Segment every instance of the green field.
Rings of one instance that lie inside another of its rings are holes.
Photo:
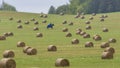
[[[79,19],[81,18],[75,19],[74,16],[76,15],[66,15],[62,16],[58,15],[48,15],[48,18],[42,18],[39,16],[40,14],[25,13],[11,12],[0,12],[0,35],[3,35],[3,33],[8,32],[13,32],[14,34],[15,35],[11,37],[7,37],[7,39],[3,41],[4,40],[0,40],[0,59],[4,58],[3,57],[2,55],[5,50],[12,50],[15,52],[15,56],[14,58],[16,62],[17,66],[16,68],[58,68],[54,65],[57,58],[65,58],[69,60],[70,64],[70,66],[64,68],[119,68],[120,64],[120,40],[120,12],[110,13],[105,13],[108,15],[108,19],[107,17],[104,22],[100,22],[100,18],[99,17],[103,14],[97,14],[91,22],[92,29],[90,30],[86,30],[85,27],[87,24],[84,23],[84,22],[89,20],[89,17],[91,17],[91,15],[85,15],[85,19]],[[110,38],[114,38],[118,41],[115,43],[111,43],[110,46],[116,49],[115,50],[114,58],[109,60],[103,60],[101,59],[101,55],[104,49],[100,48],[100,44],[103,42],[107,42]],[[36,48],[38,52],[37,55],[34,55],[30,56],[23,53],[23,48],[19,48],[17,47],[17,43],[18,41],[22,41],[26,43],[26,45]],[[76,29],[79,28],[80,28],[91,35],[91,38],[88,38],[85,39],[81,36],[80,35],[76,35]],[[57,51],[55,52],[49,52],[47,51],[47,47],[52,44],[56,46],[57,47]],[[66,27],[70,30],[68,32],[72,33],[72,37],[69,38],[65,37],[66,32],[62,32],[62,29]],[[94,47],[92,48],[85,48],[85,42],[88,42],[86,41],[91,41],[94,43]],[[99,34],[102,38],[102,40],[100,41],[94,41],[92,38],[94,34]],[[76,38],[80,40],[80,43],[76,45],[72,45],[71,42],[72,38],[73,39]],[[50,22],[55,24],[54,29],[47,29],[46,27]],[[65,20],[67,20],[68,22],[74,22],[74,24],[73,26],[69,26],[68,24],[64,24],[63,26],[62,22]],[[43,37],[41,38],[37,38],[35,34],[39,32],[43,33]],[[35,25],[33,21],[31,21],[30,20],[33,18],[34,18],[40,23],[37,25]],[[109,29],[109,32],[102,32],[102,29],[105,27]],[[17,29],[17,25],[19,24],[23,25],[23,29]],[[33,31],[33,28],[37,26],[40,29],[37,31]],[[25,21],[30,21],[31,24],[25,25],[24,23]],[[18,19],[22,20],[22,23],[17,23],[17,20],[20,20]],[[8,19],[11,17],[15,18],[11,21]],[[42,23],[43,20],[47,20],[47,23]]]

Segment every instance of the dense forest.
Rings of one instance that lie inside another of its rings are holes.
[[[60,14],[58,13],[63,12],[67,14],[76,14],[78,11],[79,13],[83,12],[88,14],[93,13],[104,13],[113,12],[120,11],[120,0],[69,0],[70,3],[68,4],[63,5],[58,7],[55,9],[53,5],[51,9],[51,6],[48,12],[49,14]],[[51,10],[53,10],[52,13],[51,12]]]
[[[0,5],[0,10],[3,11],[16,11],[16,8],[13,6],[4,2],[3,2],[1,6]]]

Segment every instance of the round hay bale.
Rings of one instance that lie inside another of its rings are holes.
[[[32,17],[31,21],[35,21],[34,17],[33,19]]]
[[[110,46],[111,45],[107,42],[102,42],[100,46],[101,48],[105,48]]]
[[[81,31],[77,30],[76,33],[76,35],[80,35]]]
[[[71,22],[67,25],[73,25],[73,22]]]
[[[40,23],[37,21],[33,23],[36,25]]]
[[[62,32],[63,31],[64,32],[68,32],[68,28],[63,28]]]
[[[10,36],[7,34],[9,33],[7,33],[2,34],[6,37]]]
[[[43,34],[42,33],[38,33],[37,32],[36,37],[43,37]]]
[[[81,31],[80,34],[82,36],[87,33],[83,31]]]
[[[19,20],[18,19],[17,23],[21,23],[23,21]]]
[[[40,17],[43,17],[43,14],[41,14]]]
[[[15,55],[13,51],[11,50],[7,50],[3,52],[3,57],[6,58],[13,58]]]
[[[107,18],[109,16],[105,14],[104,17],[105,18]]]
[[[10,17],[9,20],[13,20],[13,17]]]
[[[13,36],[14,35],[13,32],[8,32],[8,36]]]
[[[62,16],[65,14],[62,12],[59,14]]]
[[[114,54],[115,53],[115,49],[112,47],[108,47],[103,51],[105,52],[109,52]]]
[[[84,33],[83,38],[90,38],[90,34],[85,34]]]
[[[103,28],[102,32],[103,31],[104,32],[108,32],[109,30],[107,28]]]
[[[94,46],[93,42],[86,42],[85,45],[85,47],[94,47]]]
[[[24,27],[22,25],[18,25],[17,28],[20,29]]]
[[[100,18],[104,18],[104,15],[101,15]]]
[[[89,20],[93,20],[95,18],[91,17],[90,16]]]
[[[37,49],[33,48],[28,48],[26,52],[28,56],[29,55],[36,55],[37,53]]]
[[[10,58],[3,58],[2,60],[1,58],[0,64],[0,68],[16,68],[16,63],[14,59]]]
[[[96,13],[92,13],[92,16],[96,16]]]
[[[6,40],[6,37],[4,36],[0,36],[0,40]]]
[[[110,38],[108,42],[111,43],[116,43],[116,39],[112,38],[111,39]]]
[[[73,18],[79,18],[81,16],[77,15]]]
[[[62,24],[67,24],[67,23],[66,19],[65,22],[64,20]]]
[[[113,54],[109,52],[103,52],[101,58],[102,59],[113,59]]]
[[[95,41],[99,41],[103,39],[102,38],[100,35],[94,35],[93,38]]]
[[[43,20],[42,23],[46,23],[47,21],[48,20]]]
[[[48,17],[45,13],[45,15],[43,15],[43,18],[47,18]]]
[[[72,34],[68,32],[67,34],[66,32],[66,37],[72,37]]]
[[[82,29],[78,28],[77,28],[76,31],[80,31],[81,33]]]
[[[85,18],[83,15],[79,17],[82,19],[86,19]]]
[[[92,27],[89,25],[87,25],[86,28],[86,30],[90,30]]]
[[[17,47],[25,47],[25,42],[18,41],[20,42],[17,43]]]
[[[23,49],[23,53],[27,53],[27,50],[32,47],[28,46],[25,46]]]
[[[101,18],[100,20],[101,22],[104,21],[104,18]]]
[[[90,21],[86,21],[85,24],[90,24],[91,22]]]
[[[68,60],[63,58],[58,58],[55,63],[55,66],[58,67],[63,67],[70,66],[70,64]]]
[[[35,31],[40,29],[38,27],[34,27],[33,30]]]
[[[47,51],[57,51],[57,47],[53,45],[49,45],[47,49],[49,50]]]
[[[31,22],[27,21],[23,24],[29,24]]]
[[[79,44],[79,40],[77,39],[72,39],[71,43],[74,44]]]

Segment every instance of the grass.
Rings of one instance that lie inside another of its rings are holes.
[[[106,18],[104,22],[100,22],[99,19],[99,17],[103,14],[97,14],[91,22],[92,30],[85,30],[85,28],[86,24],[83,22],[88,21],[88,20],[91,15],[85,15],[86,18],[82,20],[83,19],[76,19],[75,20],[74,15],[66,15],[62,16],[56,15],[48,15],[48,18],[41,18],[40,19],[39,14],[26,13],[10,12],[0,12],[0,35],[3,35],[3,33],[8,32],[13,32],[15,36],[11,37],[7,37],[7,40],[3,41],[0,41],[0,59],[3,59],[2,54],[5,50],[9,49],[14,51],[15,53],[15,59],[17,66],[16,68],[56,68],[54,64],[57,58],[63,57],[64,58],[68,59],[70,62],[70,67],[64,67],[67,68],[80,68],[78,67],[85,68],[119,68],[120,56],[120,45],[119,47],[120,41],[120,33],[119,28],[120,22],[119,18],[120,16],[120,12],[111,13],[107,13],[108,17],[109,18]],[[104,49],[101,49],[100,46],[101,43],[104,42],[108,41],[110,38],[114,38],[117,39],[117,43],[114,43],[110,44],[110,46],[115,48],[116,52],[114,56],[114,59],[108,60],[102,60],[101,57],[101,53],[102,53]],[[36,48],[38,51],[37,55],[29,56],[25,54],[22,52],[23,48],[17,48],[16,44],[17,44],[18,41],[22,41],[26,43],[26,45]],[[83,37],[75,34],[77,28],[81,28],[84,32],[85,31],[91,35],[91,38],[87,39],[83,39]],[[65,37],[65,32],[61,32],[64,27],[67,27],[72,34],[72,37],[68,38]],[[52,44],[57,46],[57,51],[55,52],[49,52],[47,51],[47,47]],[[85,48],[84,45],[86,41],[92,41],[94,44],[94,48]],[[92,39],[93,35],[94,35],[97,34],[101,35],[102,39],[101,41],[97,41],[97,42]],[[80,40],[80,43],[76,45],[72,45],[71,42],[72,38],[73,39],[76,38]],[[46,29],[47,24],[51,22],[55,24],[54,29]],[[69,22],[74,22],[74,24],[73,26],[69,26],[68,24],[63,25],[62,23],[65,19],[66,20]],[[20,20],[18,19],[22,20],[22,23],[18,23],[22,25],[23,25],[23,29],[17,29],[17,24],[18,26],[17,20]],[[36,33],[37,33],[39,32],[43,33],[43,38],[36,38]],[[31,21],[30,20],[34,17],[39,23],[39,25],[34,25],[34,22]],[[105,27],[109,29],[109,32],[104,33],[101,29]],[[38,28],[39,26],[39,31],[33,31],[33,28],[37,26]],[[31,23],[27,25],[24,24],[25,21],[30,21]],[[14,18],[14,20],[10,21],[9,20],[10,16]],[[47,20],[47,23],[42,23],[43,20]]]

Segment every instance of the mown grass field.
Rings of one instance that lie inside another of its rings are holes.
[[[91,15],[85,15],[85,19],[79,19],[81,18],[75,19],[74,16],[76,15],[66,15],[62,16],[58,15],[48,15],[48,18],[42,18],[39,16],[40,14],[25,13],[9,12],[0,12],[0,35],[3,35],[3,33],[8,32],[13,32],[14,34],[15,35],[11,37],[7,37],[7,39],[3,41],[0,41],[0,59],[4,58],[3,57],[2,55],[5,50],[12,50],[15,52],[15,56],[14,58],[16,62],[17,66],[16,68],[58,68],[54,65],[57,58],[65,58],[69,60],[70,62],[70,66],[64,68],[119,68],[120,64],[120,40],[120,12],[111,13],[107,13],[108,17],[109,18],[106,18],[104,22],[100,22],[100,18],[99,17],[103,14],[97,14],[91,22],[92,29],[90,30],[86,30],[85,27],[87,24],[84,23],[84,22],[89,20],[89,17],[91,17]],[[104,49],[102,49],[101,50],[100,45],[102,42],[106,42],[111,38],[115,38],[117,41],[117,43],[111,43],[110,46],[114,48],[115,48],[115,50],[114,59],[107,60],[103,60],[101,59],[101,55]],[[23,53],[23,48],[19,48],[16,46],[18,41],[22,41],[26,43],[26,45],[36,48],[38,52],[37,55],[34,55],[30,56]],[[84,39],[82,36],[78,35],[76,35],[76,29],[79,28],[80,28],[91,35],[91,38],[88,38]],[[48,53],[47,48],[50,44],[57,46],[57,51],[55,52],[49,52]],[[68,32],[72,33],[72,37],[68,38],[65,37],[66,32],[62,32],[62,29],[65,27],[69,29],[70,30]],[[85,48],[84,46],[86,41],[91,41],[94,43],[94,47],[92,48]],[[102,38],[102,40],[100,41],[94,41],[92,38],[94,34],[99,34]],[[80,40],[80,43],[76,45],[72,45],[71,42],[72,38],[73,39],[76,38]],[[50,22],[55,24],[54,29],[47,29],[46,27]],[[72,21],[75,24],[72,26],[67,25],[69,24],[64,24],[63,26],[62,22],[67,19],[68,23]],[[41,38],[36,38],[36,33],[37,33],[39,32],[43,33],[43,37]],[[33,19],[31,18],[35,18],[39,23],[38,25],[34,25],[34,22],[29,20]],[[109,29],[109,32],[102,32],[102,28],[104,28],[105,27]],[[17,29],[17,25],[19,24],[23,25],[23,29]],[[35,26],[39,27],[39,31],[33,31],[33,29]],[[30,24],[26,25],[23,23],[26,21],[30,21]],[[22,20],[22,23],[17,23],[17,20],[20,20],[18,19]],[[15,18],[11,21],[8,19],[11,17]],[[47,20],[47,23],[42,23],[43,20]]]

